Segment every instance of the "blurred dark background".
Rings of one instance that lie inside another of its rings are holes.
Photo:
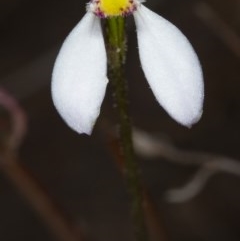
[[[104,241],[112,240],[116,241],[133,240],[128,201],[124,183],[109,146],[110,139],[106,133],[111,128],[107,123],[115,122],[115,113],[109,88],[97,123],[91,137],[76,134],[64,124],[54,108],[51,100],[50,91],[51,72],[57,53],[64,39],[85,12],[85,1],[71,0],[0,0],[0,86],[8,91],[20,104],[26,113],[28,130],[19,150],[19,160],[54,201],[71,225],[84,234],[85,240]],[[129,82],[130,108],[134,125],[154,136],[169,139],[181,150],[214,153],[240,160],[239,142],[240,136],[240,0],[221,1],[217,0],[196,1],[192,0],[148,0],[146,5],[178,26],[189,39],[199,56],[203,68],[205,80],[205,98],[204,111],[201,121],[191,129],[184,128],[172,120],[157,104],[145,80],[139,64],[135,27],[130,16],[128,25],[128,45],[127,76]],[[163,158],[146,158],[138,156],[144,180],[154,203],[163,228],[169,241],[240,241],[240,176],[224,173],[220,173],[212,177],[201,192],[194,198],[182,203],[169,203],[163,197],[167,190],[184,185],[194,174],[197,168],[190,166],[176,165]],[[7,241],[43,241],[59,240],[53,233],[7,175],[3,170],[0,174],[0,240]]]

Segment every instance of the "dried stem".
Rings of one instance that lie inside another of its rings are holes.
[[[179,149],[170,142],[164,139],[154,137],[148,133],[145,132],[138,129],[133,130],[133,140],[135,149],[137,154],[143,156],[147,158],[153,158],[160,157],[167,161],[177,164],[184,165],[190,165],[199,167],[198,171],[194,175],[188,183],[183,187],[176,189],[171,190],[167,192],[166,197],[167,201],[172,202],[184,202],[189,200],[197,195],[202,190],[209,179],[214,175],[220,172],[226,172],[235,175],[240,176],[240,165],[239,160],[223,156],[216,154],[201,152],[188,151]]]
[[[1,167],[3,172],[12,183],[31,205],[35,209],[37,214],[39,215],[59,241],[78,241],[82,240],[79,234],[71,227],[62,214],[56,207],[55,205],[46,193],[27,170],[24,166],[17,161],[15,156],[11,152],[6,155],[1,157],[3,163]]]
[[[10,116],[11,122],[11,129],[6,138],[0,141],[0,169],[31,205],[35,209],[36,213],[40,216],[55,236],[61,241],[78,241],[83,240],[79,232],[75,232],[74,228],[67,221],[60,211],[56,207],[54,203],[51,199],[32,176],[30,172],[20,163],[17,157],[18,149],[21,144],[26,132],[27,127],[25,114],[21,107],[15,99],[0,87],[0,106],[7,110]]]

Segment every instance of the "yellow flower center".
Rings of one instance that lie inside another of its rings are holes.
[[[100,10],[104,13],[109,16],[114,16],[121,15],[124,10],[126,11],[131,5],[129,1],[130,0],[101,0],[100,3]]]
[[[89,10],[95,13],[97,16],[102,18],[106,17],[121,16],[119,15],[125,16],[130,14],[134,11],[135,11],[138,4],[139,4],[138,0],[92,0],[89,4]]]

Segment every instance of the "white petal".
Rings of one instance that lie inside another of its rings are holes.
[[[201,67],[198,58],[191,45],[184,35],[172,24],[163,18],[141,5],[134,13],[135,23],[136,21],[139,48],[140,58],[143,70],[151,88],[156,98],[163,108],[168,112],[171,117],[181,124],[189,127],[201,118],[204,93],[203,79]]]
[[[66,39],[61,49],[56,61],[53,72],[52,81],[52,96],[55,107],[68,125],[74,130],[79,133],[91,134],[93,126],[99,114],[101,105],[105,94],[106,86],[108,81],[106,75],[107,67],[106,52],[99,18],[95,17],[92,13],[87,12],[83,18],[72,31]]]

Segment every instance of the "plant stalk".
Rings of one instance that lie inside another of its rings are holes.
[[[108,67],[110,80],[113,87],[113,94],[118,114],[119,122],[119,131],[122,153],[124,162],[125,172],[124,172],[129,193],[131,200],[131,209],[134,225],[136,241],[147,241],[147,234],[143,210],[143,200],[139,170],[138,165],[134,157],[133,143],[132,138],[132,130],[131,123],[128,111],[128,103],[127,88],[124,71],[125,66],[126,50],[125,20],[123,17],[114,17],[106,19],[106,35],[108,58]]]

